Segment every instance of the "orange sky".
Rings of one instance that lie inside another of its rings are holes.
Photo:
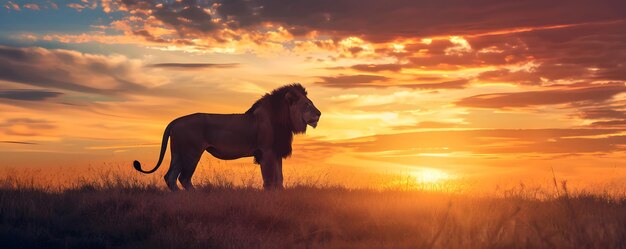
[[[86,0],[82,1],[0,1],[0,125],[0,167],[10,168],[129,164],[136,158],[147,164],[156,163],[160,138],[166,124],[176,117],[196,112],[217,113],[244,112],[260,95],[286,83],[301,82],[323,114],[318,127],[295,138],[294,156],[285,163],[297,169],[298,165],[317,166],[347,173],[408,173],[422,180],[447,178],[509,183],[550,179],[553,167],[558,176],[583,185],[626,181],[626,32],[626,7],[623,1],[570,1],[563,3],[548,1],[392,1],[364,0],[336,1],[238,0],[220,1]],[[256,167],[248,159],[239,162]]]

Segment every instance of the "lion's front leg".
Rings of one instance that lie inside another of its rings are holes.
[[[264,152],[263,155],[263,159],[261,163],[261,171],[263,179],[263,186],[265,190],[278,189],[283,189],[282,182],[282,162],[281,158],[277,158],[274,153],[270,153]]]
[[[275,188],[278,189],[282,190],[284,189],[283,182],[283,176],[282,161],[282,157],[281,159],[280,157],[276,159],[276,164],[275,175],[276,173]]]

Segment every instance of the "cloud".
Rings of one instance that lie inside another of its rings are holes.
[[[377,135],[334,143],[339,147],[352,148],[357,152],[371,153],[375,152],[398,151],[408,155],[413,155],[417,153],[437,153],[468,152],[476,154],[512,154],[535,153],[547,154],[562,153],[607,153],[626,150],[626,137],[619,134],[625,130],[613,129],[488,129],[484,130],[439,131],[409,132],[395,134]]]
[[[69,3],[65,5],[68,7],[74,9],[79,12],[81,12],[85,9],[94,9],[98,7],[98,1],[92,0],[82,0],[81,3]]]
[[[273,23],[284,26],[295,35],[301,35],[313,31],[332,35],[351,36],[362,36],[373,41],[389,41],[400,37],[433,36],[455,34],[459,35],[481,33],[497,30],[504,30],[522,27],[531,27],[623,19],[623,14],[618,10],[624,7],[623,1],[614,0],[604,1],[600,3],[586,0],[574,0],[565,5],[538,0],[518,2],[504,2],[482,1],[470,3],[455,0],[439,2],[404,0],[389,2],[383,2],[375,0],[350,0],[339,3],[332,0],[315,1],[265,0],[228,0],[203,2],[187,0],[170,2],[140,1],[123,1],[124,8],[139,13],[153,13],[153,17],[178,30],[197,33],[209,33],[219,28],[238,29],[255,29],[264,23]],[[532,11],[532,18],[527,17]]]
[[[363,72],[400,72],[401,68],[452,71],[490,66],[495,67],[478,78],[488,82],[509,82],[523,84],[539,85],[544,79],[549,81],[567,79],[626,80],[626,66],[619,62],[625,60],[624,47],[626,19],[619,10],[625,7],[623,1],[610,0],[599,3],[588,0],[572,0],[565,6],[538,0],[515,2],[478,1],[471,4],[457,0],[438,2],[401,0],[388,3],[375,0],[350,0],[339,3],[329,0],[312,2],[304,1],[271,0],[161,1],[151,0],[107,1],[100,4],[106,13],[117,12],[109,28],[125,35],[51,35],[47,38],[68,42],[96,41],[105,43],[113,41],[146,45],[159,49],[195,52],[241,53],[253,50],[258,53],[281,51],[307,44],[336,52],[347,58],[363,56],[394,58],[397,64],[355,64],[352,69]],[[533,62],[538,66],[535,71],[512,70],[510,66]]]
[[[322,76],[321,77],[322,81],[314,83],[329,87],[344,88],[373,87],[371,88],[401,87],[415,89],[433,90],[438,89],[460,89],[465,87],[470,81],[466,79],[463,79],[431,83],[403,83],[399,81],[395,81],[391,78],[377,75],[367,75],[361,74],[357,75]]]
[[[432,83],[424,83],[405,85],[403,86],[418,89],[428,89],[432,90],[437,89],[461,89],[465,87],[469,82],[469,80],[465,79],[458,79],[460,80],[455,80],[442,82]]]
[[[403,52],[395,52],[390,48],[375,48],[379,55],[386,55],[402,62],[402,73],[433,70],[443,71],[447,74],[461,73],[465,70],[473,70],[478,73],[462,77],[473,78],[478,83],[508,83],[537,86],[571,82],[622,81],[626,80],[626,66],[622,62],[626,60],[626,34],[620,31],[626,28],[626,20],[558,26],[540,29],[524,29],[515,31],[468,35],[464,37],[469,49],[450,54],[450,49],[455,47],[452,37],[448,36],[420,39],[419,36],[393,42],[401,44]],[[366,65],[356,64],[357,69],[365,70],[369,69]],[[376,71],[376,67],[371,68]]]
[[[9,1],[3,6],[8,10],[22,11],[21,10],[21,9],[19,5],[15,3],[11,2],[13,1]]]
[[[3,131],[6,135],[25,136],[37,136],[50,131],[56,129],[56,125],[46,120],[41,119],[23,118],[12,118],[0,123],[0,131]]]
[[[21,141],[0,141],[0,143],[14,144],[31,145],[36,145],[37,143]]]
[[[41,6],[40,8],[39,4],[33,3],[28,3],[23,5],[23,7],[26,9],[37,10],[41,10]]]
[[[622,119],[623,120],[600,121],[597,121],[592,123],[591,126],[600,127],[617,127],[626,128],[626,119]]]
[[[239,66],[239,64],[237,63],[226,63],[222,64],[208,63],[158,63],[156,64],[151,64],[147,66],[150,67],[157,68],[180,69],[197,69],[218,68],[234,68]]]
[[[350,67],[352,69],[360,71],[371,72],[377,72],[386,71],[397,72],[401,70],[402,69],[402,65],[398,64],[358,64]]]
[[[105,12],[118,11],[122,18],[114,21],[111,26],[124,26],[118,30],[135,38],[124,42],[145,44],[149,40],[150,46],[187,51],[232,51],[210,49],[241,40],[283,48],[306,41],[329,50],[353,48],[361,51],[366,44],[378,56],[386,56],[397,63],[377,64],[357,64],[348,67],[354,70],[371,73],[386,72],[399,72],[409,74],[417,70],[439,70],[452,72],[473,69],[478,73],[477,82],[506,82],[527,85],[540,85],[562,80],[583,80],[587,81],[622,80],[626,78],[626,69],[621,61],[626,60],[623,31],[626,26],[624,15],[615,9],[624,5],[623,1],[611,0],[600,3],[586,0],[575,0],[564,6],[537,0],[518,2],[499,2],[479,1],[470,5],[462,1],[448,1],[440,3],[404,0],[385,3],[374,0],[336,2],[328,0],[314,3],[282,0],[176,1],[136,0],[132,1],[103,1],[101,6]],[[407,84],[384,80],[385,84],[360,82],[351,85],[373,87],[395,85],[427,89],[449,89],[466,87],[462,81],[452,82],[444,81]],[[358,46],[341,46],[344,41],[359,41]],[[534,64],[532,68],[521,70],[514,68],[524,64]],[[345,87],[350,84],[326,84],[326,86]],[[473,75],[450,78],[466,78],[474,83]],[[481,73],[476,69],[490,67],[489,71]],[[227,49],[237,50],[245,46]],[[532,12],[532,19],[526,17]],[[96,38],[82,37],[87,40]]]
[[[486,81],[508,82],[539,85],[542,81],[549,82],[563,80],[578,81],[583,80],[587,81],[606,80],[622,81],[626,79],[626,75],[622,61],[626,60],[626,42],[625,44],[626,34],[619,31],[626,28],[626,22],[622,19],[621,21],[584,25],[579,25],[563,28],[536,31],[470,38],[469,40],[472,45],[481,48],[497,47],[504,52],[494,54],[495,58],[500,57],[505,60],[500,61],[502,65],[523,62],[532,62],[533,66],[524,70],[515,71],[502,68],[481,74],[479,78]]]
[[[153,8],[154,12],[153,16],[165,24],[176,29],[181,37],[185,37],[188,33],[191,34],[200,32],[201,33],[208,33],[220,27],[213,21],[213,17],[202,7],[195,1],[188,1],[176,1],[168,3],[167,2],[161,3]]]
[[[498,69],[480,73],[476,78],[481,82],[497,82],[516,83],[528,85],[538,85],[542,83],[541,79],[540,74],[523,70],[516,71],[512,71],[508,69]]]
[[[153,0],[113,1],[106,0],[102,4],[103,11],[108,13],[116,11],[122,13],[122,19],[127,25],[129,33],[147,32],[156,40],[171,42],[185,40],[192,43],[197,38],[223,43],[235,40],[241,40],[243,36],[250,36],[255,42],[266,43],[274,43],[273,36],[263,35],[278,31],[286,31],[291,38],[329,37],[336,42],[350,38],[357,38],[376,43],[385,43],[403,39],[449,36],[454,36],[453,45],[445,48],[448,54],[460,55],[476,49],[462,37],[479,34],[492,35],[531,31],[589,23],[623,20],[625,16],[618,10],[625,6],[620,0],[610,0],[599,3],[587,0],[573,0],[564,5],[537,0],[518,2],[504,2],[478,1],[471,4],[458,0],[438,2],[402,0],[389,3],[376,0],[349,0],[338,3],[332,0],[310,1],[272,0],[159,1]],[[159,34],[152,34],[156,28],[175,31]],[[365,48],[358,46],[351,48],[353,53],[357,53]],[[528,18],[529,12],[533,13],[532,18]],[[398,52],[403,49],[391,49]]]
[[[618,110],[607,108],[591,108],[589,109],[583,109],[579,114],[580,117],[584,119],[626,119],[626,110]]]
[[[584,120],[592,121],[589,126],[597,128],[599,127],[604,128],[622,128],[626,127],[626,106],[621,105],[610,105],[599,107],[589,108],[585,108],[578,112],[578,117]]]
[[[319,77],[324,81],[318,82],[315,83],[318,84],[330,87],[348,88],[353,87],[385,87],[384,85],[380,85],[380,83],[389,81],[391,79],[385,76],[373,75],[368,75],[360,74],[358,75],[350,75],[328,76],[323,76]],[[379,83],[377,85],[372,83]]]
[[[34,90],[5,90],[0,92],[0,98],[16,100],[33,101],[41,101],[60,96],[63,93],[50,91]]]
[[[51,50],[43,48],[34,47],[20,48],[0,46],[0,79],[38,87],[42,87],[69,90],[78,92],[104,94],[115,94],[144,91],[147,87],[161,83],[164,79],[144,73],[142,63],[137,60],[132,60],[120,55],[109,56],[88,54],[65,50]]]
[[[622,83],[610,84],[569,89],[568,88],[553,90],[537,91],[502,93],[494,93],[477,95],[461,99],[455,103],[460,106],[486,108],[529,107],[527,106],[548,105],[563,104],[575,102],[587,102],[591,105],[595,103],[600,103],[610,99],[619,93],[626,92],[626,86]]]

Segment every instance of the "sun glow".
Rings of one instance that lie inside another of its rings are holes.
[[[451,179],[452,178],[454,178],[449,174],[441,170],[428,168],[427,169],[423,169],[417,170],[411,173],[417,183],[435,183]]]

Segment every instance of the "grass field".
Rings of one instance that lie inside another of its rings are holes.
[[[143,183],[118,179],[95,182],[84,182],[62,190],[50,190],[6,178],[0,186],[0,248],[626,248],[626,199],[622,196],[596,195],[569,192],[562,186],[553,196],[539,195],[534,191],[521,188],[508,190],[492,196],[421,191],[349,189],[329,186],[300,186],[295,184],[283,192],[265,192],[253,187],[205,183],[197,191],[172,193],[163,189],[160,183]]]

